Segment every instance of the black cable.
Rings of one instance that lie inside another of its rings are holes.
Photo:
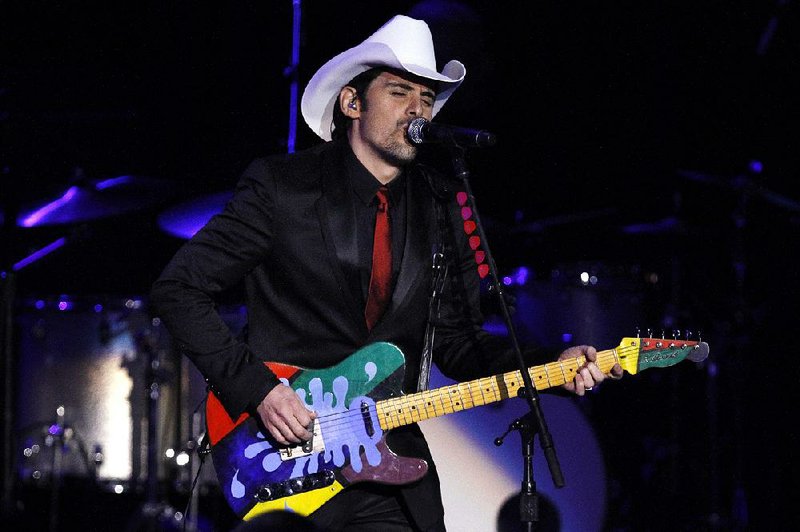
[[[200,465],[190,487],[189,496],[186,503],[183,516],[183,522],[182,529],[186,532],[186,524],[188,520],[189,510],[192,500],[192,496],[196,487],[205,462],[206,457],[210,451],[210,447],[207,430],[201,437],[195,451],[200,459]],[[192,412],[193,417],[203,406],[207,399],[207,395],[199,402]]]

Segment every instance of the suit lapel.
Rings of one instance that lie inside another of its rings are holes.
[[[353,325],[366,333],[366,326],[360,301],[350,289],[341,265],[353,261],[358,252],[355,225],[355,215],[345,175],[332,169],[345,167],[342,163],[331,159],[343,156],[341,149],[331,151],[323,165],[322,194],[316,206],[330,263]],[[436,222],[431,204],[431,196],[428,192],[428,186],[419,172],[411,171],[407,179],[406,188],[407,199],[406,236],[400,273],[394,288],[391,302],[384,316],[372,332],[378,331],[390,323],[394,314],[411,300],[411,296],[425,278],[425,273],[430,270],[434,230]]]
[[[380,323],[390,322],[394,313],[410,300],[410,296],[424,278],[431,265],[432,242],[431,235],[437,233],[430,228],[435,228],[435,220],[431,207],[431,198],[427,191],[427,185],[418,172],[411,172],[407,179],[406,188],[407,199],[406,228],[406,238],[400,272],[392,296],[392,300],[386,316]]]
[[[353,261],[357,254],[357,238],[355,228],[355,217],[344,171],[338,172],[332,169],[345,167],[340,161],[331,161],[330,159],[343,157],[342,149],[335,149],[330,152],[323,165],[322,193],[316,205],[316,209],[327,250],[329,261],[345,305],[353,323],[357,328],[366,331],[363,309],[347,283],[342,264]]]

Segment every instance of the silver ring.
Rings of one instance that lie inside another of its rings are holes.
[[[585,387],[586,392],[587,391],[590,391],[594,388],[592,387]]]

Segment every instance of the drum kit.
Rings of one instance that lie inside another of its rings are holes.
[[[47,255],[71,242],[69,237],[62,237],[22,257],[13,256],[17,251],[6,248],[1,272],[4,331],[3,351],[4,513],[24,500],[24,518],[37,529],[61,530],[65,522],[78,523],[71,504],[78,495],[98,501],[108,495],[142,504],[131,519],[139,528],[164,529],[164,523],[181,524],[183,498],[196,505],[198,493],[214,492],[216,479],[210,464],[200,469],[202,457],[198,451],[204,428],[202,404],[206,394],[203,377],[172,349],[168,333],[148,309],[146,297],[117,294],[27,294],[26,267],[53,259]],[[80,227],[107,221],[114,223],[133,213],[156,209],[175,196],[177,183],[143,176],[125,175],[99,180],[80,179],[48,198],[0,211],[4,232],[14,237],[6,239],[4,246],[27,240],[26,231],[57,231],[70,234]],[[232,193],[221,193],[180,203],[160,212],[159,227],[165,234],[184,239],[190,237],[215,213],[220,211]],[[243,326],[242,307],[233,304],[220,310],[233,331]],[[193,529],[189,517],[183,529]],[[201,489],[190,489],[196,480]]]

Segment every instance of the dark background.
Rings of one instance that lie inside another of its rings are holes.
[[[758,529],[796,520],[797,418],[789,391],[798,386],[795,348],[785,337],[797,326],[798,269],[795,264],[800,223],[799,93],[800,9],[793,1],[682,1],[670,2],[303,2],[298,79],[301,87],[327,58],[363,40],[396,12],[425,18],[432,28],[440,64],[454,57],[466,63],[467,79],[436,120],[494,131],[501,140],[496,147],[467,153],[473,188],[501,274],[528,267],[534,283],[553,285],[556,275],[588,268],[598,274],[606,291],[635,291],[642,318],[611,337],[634,335],[636,328],[700,330],[712,347],[709,362],[632,377],[582,401],[610,460],[608,530],[681,529]],[[69,244],[17,273],[16,288],[19,301],[55,295],[114,294],[143,295],[182,240],[164,232],[157,215],[194,198],[232,189],[242,169],[256,156],[288,150],[292,1],[278,2],[25,2],[23,7],[3,3],[0,19],[0,128],[0,197],[3,209],[3,269],[57,238],[66,235]],[[123,215],[98,217],[84,222],[22,228],[10,223],[16,210],[58,198],[80,176],[93,180],[123,175],[153,177],[149,200],[131,199]],[[297,149],[318,142],[298,116]]]

